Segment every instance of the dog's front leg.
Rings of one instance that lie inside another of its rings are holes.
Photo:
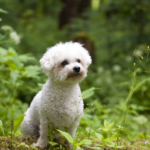
[[[81,118],[81,116],[80,116],[76,118],[72,124],[69,130],[70,135],[74,138],[76,133],[77,128],[79,124],[79,122]],[[80,150],[81,149],[78,145],[76,149],[76,150]],[[72,145],[72,144],[69,144],[70,148],[74,147]]]
[[[33,146],[44,148],[48,146],[49,142],[48,137],[48,123],[46,121],[42,121],[41,119],[40,130],[40,136],[37,142],[38,143],[33,143]]]

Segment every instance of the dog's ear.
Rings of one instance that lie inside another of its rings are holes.
[[[87,67],[92,63],[92,60],[90,55],[88,51],[86,50],[85,58]]]
[[[49,49],[43,56],[40,60],[41,67],[43,71],[47,74],[49,74],[49,73],[53,67],[54,66],[53,55]]]
[[[84,64],[87,69],[92,62],[91,56],[90,55],[88,51],[83,47],[81,48],[83,49],[80,53],[80,54],[82,58]]]

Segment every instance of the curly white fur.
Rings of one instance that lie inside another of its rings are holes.
[[[64,131],[67,126],[72,137],[75,137],[76,130],[80,120],[83,114],[83,100],[82,100],[80,88],[78,84],[81,81],[86,77],[87,73],[87,69],[91,62],[92,61],[87,50],[80,45],[82,44],[70,42],[60,43],[54,46],[55,47],[48,48],[48,50],[43,56],[40,61],[42,70],[49,76],[48,81],[44,84],[43,88],[34,98],[29,108],[25,113],[26,115],[21,125],[22,132],[24,136],[29,135],[37,137],[39,136],[38,142],[33,145],[38,147],[45,148],[48,144],[48,124],[51,123],[53,127]]]

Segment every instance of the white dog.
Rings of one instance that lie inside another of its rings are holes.
[[[35,137],[39,137],[37,143],[32,145],[37,146],[43,148],[47,147],[49,143],[48,136],[48,124],[51,123],[54,128],[57,128],[63,131],[67,128],[71,136],[74,137],[76,132],[77,127],[81,118],[83,114],[83,102],[79,85],[77,84],[81,81],[86,77],[87,73],[87,69],[91,62],[92,61],[87,50],[80,45],[82,44],[70,42],[60,43],[48,49],[48,50],[43,56],[40,61],[41,67],[48,77],[47,81],[44,85],[42,90],[35,96],[29,108],[26,112],[26,115],[21,125],[23,136],[30,135]]]

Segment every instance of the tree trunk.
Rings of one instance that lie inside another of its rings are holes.
[[[61,12],[60,11],[59,22],[59,29],[61,29],[66,25],[72,23],[74,18],[79,16],[81,14],[88,8],[90,7],[91,1],[92,0],[61,0],[64,4],[64,6]]]
[[[60,14],[59,21],[59,29],[62,29],[64,25],[71,23],[72,23],[73,17],[74,19],[77,15],[77,1],[79,0],[62,0],[62,1],[64,4],[64,6]]]

